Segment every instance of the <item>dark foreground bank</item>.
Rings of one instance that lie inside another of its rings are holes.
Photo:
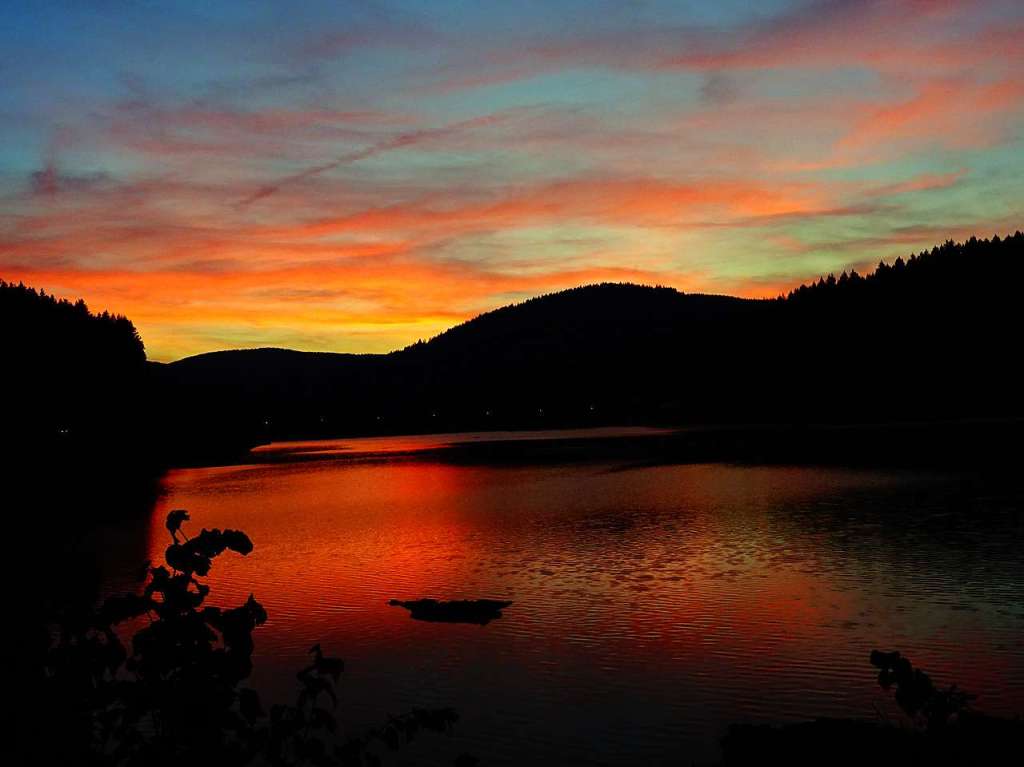
[[[723,741],[723,767],[735,767],[764,764],[811,765],[829,764],[843,767],[868,764],[891,765],[990,765],[1015,764],[1024,741],[1024,721],[990,716],[971,708],[976,696],[954,685],[937,687],[929,675],[898,652],[875,651],[870,654],[871,664],[879,669],[879,685],[892,694],[906,719],[899,722],[840,719],[821,719],[779,727],[744,725],[732,726]]]

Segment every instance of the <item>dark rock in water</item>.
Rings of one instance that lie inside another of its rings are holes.
[[[408,601],[392,599],[388,605],[404,607],[409,610],[413,619],[432,622],[469,623],[483,626],[491,621],[502,617],[502,610],[510,606],[513,602],[483,599],[443,601],[432,599],[424,599]]]

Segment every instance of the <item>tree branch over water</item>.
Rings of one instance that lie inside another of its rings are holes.
[[[47,728],[62,735],[35,743],[36,759],[42,763],[105,765],[157,765],[210,764],[222,767],[251,764],[289,765],[379,765],[381,748],[395,750],[423,731],[450,732],[458,716],[452,709],[415,709],[401,716],[392,716],[380,727],[357,733],[344,730],[336,718],[337,688],[345,663],[324,653],[319,643],[310,648],[311,663],[296,674],[299,688],[295,704],[275,704],[266,711],[258,693],[244,684],[251,674],[255,630],[267,620],[267,613],[253,595],[237,607],[225,609],[207,604],[210,588],[202,579],[209,574],[216,558],[229,551],[245,556],[253,551],[253,542],[239,530],[204,529],[190,537],[182,530],[190,515],[182,509],[169,512],[165,523],[172,540],[165,553],[166,565],[147,566],[143,591],[109,597],[97,609],[81,609],[65,615],[55,632],[39,681],[48,710]],[[470,766],[475,760],[464,754],[457,763]]]

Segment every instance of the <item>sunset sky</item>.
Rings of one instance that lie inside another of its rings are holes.
[[[605,280],[673,285],[681,290],[771,296],[822,273],[869,266],[953,238],[1004,235],[1024,226],[1024,3],[1020,0],[783,0],[412,2],[163,2],[140,0],[5,0],[0,8],[0,275],[132,317],[152,359],[165,360],[219,348],[265,346],[341,351],[386,351],[428,337],[481,311],[555,289]]]

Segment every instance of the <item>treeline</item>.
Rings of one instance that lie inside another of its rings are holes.
[[[953,300],[973,291],[986,292],[1000,289],[995,282],[1004,278],[1019,277],[1024,269],[1021,261],[1024,235],[1019,231],[1003,240],[997,235],[990,240],[973,237],[961,244],[948,239],[944,244],[904,259],[900,256],[890,265],[881,261],[874,271],[862,277],[855,270],[842,272],[837,279],[833,273],[809,285],[802,285],[788,294],[786,300],[791,304],[823,303],[838,303],[867,296],[873,299],[926,302]]]
[[[1007,237],[945,244],[862,275],[852,272],[825,277],[777,299],[751,300],[624,284],[598,284],[555,293],[489,312],[419,344],[385,355],[307,353],[273,349],[216,352],[165,365],[145,363],[144,350],[131,323],[18,286],[4,285],[0,307],[12,344],[7,351],[10,410],[30,432],[51,439],[66,429],[111,440],[128,433],[167,462],[220,460],[262,440],[299,437],[474,429],[537,428],[625,423],[688,424],[854,424],[1024,416],[1016,372],[1022,326],[1019,290],[1024,281],[1024,234]]]
[[[149,477],[168,464],[238,454],[256,442],[242,437],[243,423],[225,433],[211,433],[194,414],[192,398],[169,390],[147,359],[143,341],[130,318],[105,311],[93,313],[84,300],[68,301],[35,288],[0,280],[0,325],[4,332],[3,363],[0,391],[5,410],[4,419],[5,452],[18,469],[45,472],[50,465],[72,483],[89,481],[99,468],[105,477],[120,476],[122,488]],[[188,402],[185,412],[177,406]]]
[[[592,285],[551,294],[481,315],[436,337],[387,355],[330,355],[271,350],[224,352],[181,360],[161,371],[177,390],[188,390],[210,410],[258,425],[265,438],[386,432],[562,426],[610,423],[867,423],[1017,416],[1022,413],[1015,372],[1021,325],[1018,291],[1024,276],[1024,237],[1019,232],[1010,237],[947,244],[861,275],[854,273],[824,278],[775,300],[750,300],[623,284]]]
[[[789,403],[802,417],[824,421],[997,417],[1024,414],[1016,380],[1018,350],[1023,326],[1019,292],[1024,278],[1024,235],[1019,231],[1009,237],[946,243],[889,265],[882,263],[864,278],[854,272],[825,278],[791,292],[781,303],[775,322],[768,324],[780,333],[782,369],[775,373],[787,382],[776,389],[779,400],[785,400],[789,391],[801,393]]]
[[[126,317],[105,312],[93,314],[84,301],[71,302],[29,287],[0,280],[0,325],[4,330],[4,402],[7,409],[5,420],[13,432],[38,436],[54,441],[88,430],[95,439],[139,417],[139,395],[146,373],[146,356],[143,342],[132,322]]]

